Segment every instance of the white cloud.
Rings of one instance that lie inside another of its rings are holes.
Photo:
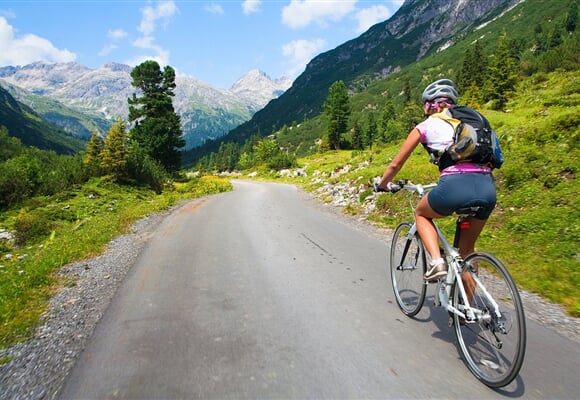
[[[109,30],[107,36],[111,39],[116,40],[121,39],[127,36],[128,34],[127,32],[121,29],[117,29],[113,30]]]
[[[141,64],[146,61],[151,61],[149,60],[156,61],[159,65],[161,69],[162,69],[169,64],[167,60],[161,56],[156,56],[140,55],[132,58],[128,60],[124,61],[124,64],[134,67]]]
[[[391,11],[384,5],[375,5],[371,7],[363,9],[357,12],[355,17],[358,21],[358,26],[355,32],[361,33],[369,29],[373,25],[379,22],[383,21],[387,19],[391,16]]]
[[[262,2],[261,0],[244,0],[242,4],[243,14],[248,14],[255,13],[260,11],[260,6]]]
[[[212,4],[205,7],[205,10],[211,13],[218,14],[224,14],[224,11],[221,5],[217,4]]]
[[[9,25],[6,19],[0,16],[0,65],[25,65],[40,60],[56,62],[68,62],[76,60],[76,54],[65,49],[58,49],[48,40],[32,34],[26,34],[20,37],[15,36],[13,27]]]
[[[162,47],[155,43],[155,39],[153,35],[156,29],[158,20],[166,24],[171,16],[175,14],[178,10],[174,0],[169,1],[160,1],[156,3],[155,7],[148,6],[142,9],[142,18],[138,29],[143,35],[133,42],[134,47],[152,51],[155,55],[139,55],[126,62],[130,65],[136,65],[146,60],[156,60],[161,66],[165,65],[169,65],[169,56],[170,52]]]
[[[324,27],[328,24],[328,21],[339,21],[354,10],[357,0],[351,0],[330,1],[312,0],[292,0],[282,11],[282,22],[287,26],[294,29],[302,28],[314,23]]]
[[[156,54],[156,56],[149,57],[151,59],[156,59],[163,60],[163,64],[168,64],[169,60],[169,56],[170,52],[164,49],[160,46],[155,44],[153,37],[149,36],[144,36],[134,41],[134,46],[140,48],[147,50],[153,50]],[[148,56],[138,56],[141,57],[146,57]]]
[[[114,30],[108,30],[107,36],[111,41],[116,42],[126,37],[128,34],[127,32],[121,29],[116,29]],[[114,43],[107,43],[96,55],[103,57],[107,56],[114,50],[118,48],[118,45]]]
[[[136,47],[144,49],[151,49],[155,46],[154,41],[155,41],[154,37],[150,36],[142,36],[134,41],[133,44]]]
[[[104,56],[108,55],[112,51],[118,47],[119,46],[112,44],[111,44],[104,46],[98,53],[99,56]]]
[[[10,10],[4,10],[0,9],[0,17],[5,16],[3,17],[10,18],[14,18],[16,17],[16,13]]]
[[[145,35],[149,35],[155,31],[156,25],[158,20],[162,20],[166,22],[168,18],[172,16],[177,10],[177,6],[175,5],[174,1],[170,0],[171,1],[163,1],[157,3],[156,7],[147,6],[141,10],[142,14],[142,19],[140,24],[138,30]]]
[[[137,65],[147,60],[154,60],[158,62],[161,67],[165,66],[170,64],[169,60],[169,56],[170,52],[155,44],[154,38],[150,36],[144,36],[135,40],[133,43],[134,46],[145,50],[153,50],[154,55],[141,54],[136,56],[131,59],[126,61],[126,64],[133,66]]]
[[[308,62],[327,45],[326,41],[322,39],[311,40],[313,41],[303,40],[296,40],[286,44],[282,48],[283,55],[288,58],[292,66],[287,72],[287,75],[293,78],[303,71]]]

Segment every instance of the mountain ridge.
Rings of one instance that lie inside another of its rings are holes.
[[[87,139],[95,128],[103,135],[117,118],[126,118],[128,111],[127,99],[136,91],[131,85],[131,66],[109,61],[94,70],[74,62],[64,63],[52,63],[40,61],[23,66],[0,67],[0,84],[20,102],[34,109],[40,103],[45,103],[44,108],[36,110],[39,115],[51,122],[62,127],[69,133]],[[174,103],[175,110],[181,116],[184,133],[188,148],[200,145],[207,139],[215,139],[247,120],[257,111],[265,106],[267,102],[283,93],[291,84],[290,79],[273,80],[261,71],[253,70],[241,78],[229,89],[218,89],[202,81],[186,76],[177,76]],[[68,118],[53,108],[60,108],[58,104],[48,105],[47,98],[69,109],[64,114],[78,114]],[[88,118],[83,122],[83,115]]]

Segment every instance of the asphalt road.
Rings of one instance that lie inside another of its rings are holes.
[[[63,387],[61,398],[88,399],[120,398],[131,399],[203,399],[258,398],[262,399],[495,398],[579,398],[580,345],[529,320],[527,357],[519,378],[505,389],[493,391],[477,381],[463,365],[444,311],[432,306],[431,296],[416,320],[405,317],[394,303],[387,265],[388,239],[325,210],[292,186],[238,181],[234,191],[186,203],[164,220],[127,276]]]

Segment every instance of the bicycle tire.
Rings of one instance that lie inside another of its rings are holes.
[[[426,260],[425,249],[419,236],[416,232],[411,237],[409,234],[412,224],[408,222],[402,222],[396,229],[393,235],[390,252],[390,259],[391,281],[396,301],[399,307],[404,314],[411,317],[417,314],[422,309],[426,294],[426,285],[424,281],[423,276],[426,271]]]
[[[482,252],[476,252],[465,258],[464,274],[476,274],[481,284],[476,284],[473,293],[473,299],[469,300],[471,306],[483,311],[485,318],[480,319],[476,322],[466,322],[457,315],[453,315],[455,332],[461,357],[468,368],[478,379],[488,386],[494,388],[504,387],[513,381],[518,375],[524,361],[526,346],[526,327],[524,311],[520,296],[516,286],[506,267],[496,258],[490,254]],[[493,309],[483,291],[483,286],[499,306],[501,318],[494,316]],[[461,304],[458,286],[455,282],[452,295],[453,304]]]

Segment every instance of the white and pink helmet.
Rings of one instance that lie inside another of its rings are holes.
[[[433,102],[439,99],[446,99],[450,100],[454,104],[456,104],[458,99],[458,92],[454,82],[448,79],[440,79],[428,85],[423,92],[422,96],[423,102]]]

